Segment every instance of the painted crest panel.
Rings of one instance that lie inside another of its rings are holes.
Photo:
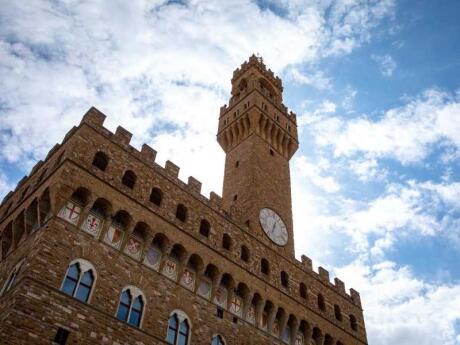
[[[228,293],[226,288],[222,286],[220,286],[217,290],[215,295],[214,298],[214,303],[224,308],[227,308],[227,295]]]
[[[192,270],[188,268],[185,268],[182,275],[181,280],[181,285],[192,291],[194,291],[195,285],[195,272]]]
[[[112,225],[111,225],[108,230],[105,236],[105,242],[117,249],[120,249],[123,239],[124,235],[124,231]]]
[[[159,270],[160,262],[161,262],[162,254],[160,250],[158,248],[154,247],[150,247],[144,259],[144,264],[149,267],[157,271]]]
[[[70,201],[67,201],[65,205],[63,206],[59,212],[58,216],[61,218],[74,225],[77,225],[80,215],[81,211],[81,207],[78,205]]]
[[[141,256],[143,247],[143,241],[138,238],[135,236],[130,236],[127,243],[124,252],[133,258],[138,260]]]
[[[167,277],[175,281],[177,280],[177,268],[178,264],[177,261],[171,258],[167,258],[165,262],[162,273]]]
[[[212,285],[211,282],[205,279],[202,279],[200,282],[197,292],[199,295],[209,300],[211,296],[211,289]]]
[[[94,236],[94,237],[98,237],[102,228],[103,222],[103,218],[99,217],[94,214],[90,213],[85,220],[82,225],[82,230]]]
[[[243,302],[242,298],[241,298],[237,296],[233,296],[231,300],[230,308],[230,312],[241,317],[242,316]]]
[[[274,320],[272,328],[272,333],[277,336],[279,336],[279,324],[278,320]]]
[[[265,312],[263,312],[262,317],[261,323],[261,327],[262,329],[267,331],[268,329],[268,314]]]
[[[252,324],[255,324],[255,306],[251,304],[251,305],[248,310],[246,318],[247,321]]]
[[[298,334],[295,340],[295,345],[304,345],[304,343],[303,336],[300,334]]]

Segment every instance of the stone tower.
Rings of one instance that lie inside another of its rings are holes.
[[[230,209],[234,206],[241,210],[242,221],[246,223],[252,233],[277,250],[286,255],[294,256],[294,250],[289,161],[298,148],[296,116],[287,110],[282,101],[283,86],[281,81],[271,70],[267,69],[261,58],[252,55],[249,60],[233,73],[231,97],[228,106],[221,107],[217,139],[226,154],[223,194],[224,207]],[[278,227],[277,220],[281,228],[285,224],[286,234]]]

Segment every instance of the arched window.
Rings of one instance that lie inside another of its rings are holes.
[[[185,222],[187,218],[187,208],[182,204],[178,204],[177,208],[176,209],[176,218],[182,222]]]
[[[266,275],[269,275],[269,263],[267,259],[263,258],[261,260],[261,272]]]
[[[222,248],[226,249],[227,250],[231,250],[232,245],[232,241],[231,237],[227,234],[225,234],[223,235],[222,244]]]
[[[203,219],[202,219],[200,223],[200,228],[199,230],[200,234],[206,237],[209,237],[210,232],[210,228],[211,228],[210,224],[207,220]]]
[[[354,315],[350,314],[349,316],[350,322],[350,327],[351,327],[353,331],[357,331],[358,330],[358,326],[356,318]]]
[[[306,299],[307,297],[307,288],[305,284],[306,283],[301,282],[299,288],[299,294],[301,298]]]
[[[212,340],[211,345],[225,345],[225,342],[224,342],[222,337],[220,335],[216,335],[214,336],[213,336]]]
[[[321,311],[325,311],[326,310],[326,306],[324,296],[322,294],[318,294],[317,300],[318,306],[318,307]]]
[[[162,193],[160,189],[155,187],[155,188],[152,189],[149,200],[154,204],[158,206],[160,206],[162,201]]]
[[[240,258],[245,262],[249,262],[250,256],[249,250],[244,244],[241,248],[241,253]]]
[[[122,184],[126,186],[131,189],[133,189],[135,185],[136,181],[136,176],[134,172],[130,170],[127,170],[123,176],[122,180]]]
[[[338,305],[334,305],[334,312],[336,320],[341,321],[342,321],[342,315],[340,307]]]
[[[121,295],[117,313],[116,317],[120,320],[126,322],[131,325],[135,327],[140,327],[141,322],[143,313],[144,305],[144,299],[138,288],[131,287],[123,290]]]
[[[108,163],[108,158],[106,154],[100,151],[96,153],[93,159],[92,165],[103,171],[105,171],[107,167]]]
[[[0,292],[0,296],[1,296],[10,290],[13,286],[19,273],[24,261],[24,259],[23,259],[18,263],[17,263],[13,270],[10,274],[3,287],[1,291]]]
[[[182,311],[176,311],[171,315],[169,319],[168,326],[166,341],[168,344],[177,345],[188,345],[190,338],[190,323],[187,316]]]
[[[283,287],[288,288],[289,286],[289,278],[288,274],[284,271],[282,271],[281,274],[281,283]]]
[[[92,289],[95,278],[94,273],[94,269],[92,265],[88,262],[83,260],[78,260],[70,265],[67,270],[66,276],[62,285],[61,290],[68,295],[73,297],[83,302],[88,302]]]

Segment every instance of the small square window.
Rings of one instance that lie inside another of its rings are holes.
[[[238,323],[238,318],[237,317],[233,317],[233,323],[236,324]]]
[[[69,331],[62,328],[58,328],[57,332],[55,336],[53,344],[60,345],[65,345],[67,341],[68,337],[70,333]]]
[[[239,161],[236,161],[235,166],[237,169],[239,166]]]
[[[237,201],[237,194],[235,194],[233,198],[234,201]]]
[[[223,319],[223,315],[224,315],[223,309],[222,309],[218,307],[216,312],[216,316],[221,319]]]

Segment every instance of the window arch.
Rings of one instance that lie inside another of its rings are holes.
[[[200,227],[199,230],[200,234],[206,237],[209,237],[210,233],[210,228],[211,228],[210,224],[207,220],[203,219],[202,219],[200,223]]]
[[[182,222],[185,222],[187,219],[187,208],[182,204],[178,204],[176,210],[176,218]]]
[[[17,263],[12,271],[8,277],[1,291],[0,292],[0,296],[1,296],[10,290],[13,286],[19,273],[22,266],[24,262],[24,258]]]
[[[306,299],[307,299],[307,288],[305,283],[301,282],[299,288],[299,294],[301,298]]]
[[[105,171],[107,167],[108,163],[108,158],[106,154],[100,151],[98,151],[95,155],[91,164],[102,171]]]
[[[191,325],[190,321],[188,317],[184,312],[180,310],[176,310],[171,314],[168,322],[168,326],[166,340],[167,343],[173,345],[188,345],[190,342],[190,333]]]
[[[283,287],[288,288],[289,286],[289,275],[284,271],[282,271],[281,274],[281,283]]]
[[[149,199],[152,203],[158,206],[160,206],[162,201],[162,193],[160,189],[156,187],[152,188]]]
[[[318,295],[317,299],[318,307],[321,311],[325,311],[326,310],[326,306],[324,296],[322,294],[318,294]]]
[[[79,259],[72,262],[69,266],[61,288],[61,291],[72,297],[73,297],[85,303],[88,302],[92,292],[96,276],[95,275],[95,270],[92,264],[87,261],[82,259]]]
[[[357,331],[358,330],[358,326],[356,317],[354,315],[350,314],[349,316],[350,322],[350,327],[351,327],[353,331]]]
[[[222,336],[220,335],[214,335],[212,338],[212,340],[211,345],[225,345],[225,343]]]
[[[263,258],[261,260],[261,272],[266,275],[269,275],[270,271],[269,267],[269,263],[267,259]]]
[[[240,258],[245,262],[249,262],[250,257],[250,253],[248,248],[244,245],[241,247],[241,251]]]
[[[334,312],[336,320],[341,321],[342,321],[342,315],[340,307],[336,304],[335,306],[334,304]]]
[[[225,233],[223,236],[222,241],[222,248],[226,249],[227,250],[231,250],[232,246],[232,241],[231,236]]]
[[[122,178],[122,184],[126,186],[131,189],[133,189],[135,185],[137,177],[136,177],[135,173],[131,170],[127,170],[124,174]]]
[[[123,289],[121,294],[118,308],[116,316],[118,320],[126,322],[131,325],[135,327],[140,327],[144,311],[145,299],[142,292],[137,288],[133,286],[130,286]]]

